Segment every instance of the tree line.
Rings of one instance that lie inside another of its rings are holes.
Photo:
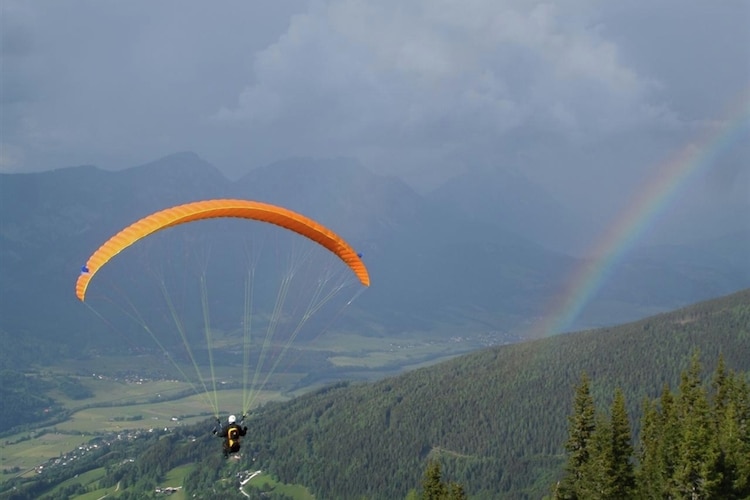
[[[569,435],[565,445],[567,460],[564,476],[553,486],[552,497],[556,499],[628,499],[632,498],[741,499],[750,498],[750,392],[747,374],[728,371],[723,358],[719,357],[717,368],[709,382],[703,382],[698,352],[694,352],[687,370],[682,373],[676,392],[665,385],[660,398],[643,401],[638,441],[634,444],[623,392],[619,388],[614,391],[610,412],[606,413],[595,406],[589,377],[584,373],[575,391],[573,411],[569,419]]]

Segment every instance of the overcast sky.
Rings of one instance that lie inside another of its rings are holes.
[[[25,172],[85,164],[115,169],[141,164],[177,151],[194,151],[234,179],[252,168],[292,156],[353,156],[373,171],[398,175],[422,190],[434,187],[447,177],[474,168],[513,168],[540,182],[563,201],[600,203],[631,195],[668,155],[725,123],[746,101],[738,97],[750,87],[750,0],[661,0],[601,1],[461,0],[199,1],[195,0],[53,1],[2,0],[2,119],[0,163],[1,172]],[[712,166],[696,192],[707,199],[746,201],[750,192],[750,141],[746,135]]]

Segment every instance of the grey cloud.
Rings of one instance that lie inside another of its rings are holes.
[[[750,85],[750,1],[707,2],[684,2],[677,0],[658,0],[648,3],[648,8],[640,9],[629,3],[621,2],[607,2],[597,17],[605,37],[617,43],[622,58],[631,66],[650,75],[662,83],[658,97],[669,104],[686,120],[698,120],[717,116],[732,98]]]
[[[20,152],[10,164],[4,159],[3,169],[10,170],[44,169],[82,163],[94,163],[110,168],[134,165],[177,150],[193,149],[210,157],[212,137],[207,117],[219,106],[233,99],[251,75],[243,61],[246,55],[268,45],[287,26],[290,9],[298,8],[298,2],[269,6],[260,14],[255,3],[240,1],[213,2],[209,9],[204,2],[106,2],[84,1],[30,3],[10,0],[2,4],[4,24],[16,26],[15,30],[25,36],[27,49],[7,65],[4,74],[3,99],[15,99],[13,89],[24,89],[24,105],[4,116],[3,148]]]
[[[561,8],[541,4],[481,2],[441,5],[430,2],[393,3],[327,2],[293,18],[288,31],[276,42],[253,57],[254,78],[231,106],[223,106],[213,117],[224,126],[245,131],[249,152],[270,161],[277,150],[299,155],[347,154],[361,158],[373,168],[396,174],[444,178],[459,165],[513,157],[514,151],[497,151],[509,143],[503,139],[514,130],[535,129],[543,136],[551,133],[586,142],[603,133],[612,133],[671,117],[668,108],[648,100],[656,83],[619,62],[617,47],[593,30],[582,29],[585,19],[572,22]]]
[[[342,0],[281,2],[217,1],[210,4],[189,0],[106,2],[75,0],[64,2],[3,1],[3,34],[3,169],[17,171],[86,163],[115,168],[138,164],[175,151],[193,150],[234,177],[254,167],[295,155],[356,157],[375,171],[399,175],[425,190],[471,167],[521,169],[565,202],[601,206],[602,217],[617,209],[665,157],[725,118],[726,103],[750,83],[746,65],[750,55],[747,2],[684,2],[669,0],[600,3],[586,0],[551,2],[468,0],[463,2]],[[746,179],[747,149],[734,150],[737,161],[724,169],[734,179]]]
[[[351,147],[359,140],[363,147],[382,140],[381,147],[399,140],[428,143],[432,141],[475,142],[478,135],[490,140],[524,123],[535,122],[541,127],[556,128],[566,133],[577,129],[586,134],[630,124],[642,119],[638,114],[652,109],[646,100],[651,83],[618,61],[616,47],[592,33],[567,32],[558,9],[540,4],[522,11],[498,7],[498,2],[462,4],[462,16],[431,19],[429,15],[443,7],[430,2],[412,2],[409,9],[398,9],[400,3],[330,2],[325,9],[315,9],[294,19],[287,34],[255,58],[255,81],[240,93],[237,106],[220,110],[215,117],[239,121],[260,134],[269,125],[293,132],[300,119],[327,125],[315,129]],[[425,25],[424,18],[433,20],[435,24]]]

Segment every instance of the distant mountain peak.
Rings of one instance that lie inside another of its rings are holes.
[[[178,152],[138,166],[123,170],[123,172],[128,172],[139,171],[143,169],[170,171],[184,171],[188,170],[193,171],[199,170],[210,171],[223,177],[225,176],[212,164],[193,152]]]

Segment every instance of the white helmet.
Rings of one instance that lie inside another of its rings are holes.
[[[236,416],[234,415],[230,415],[228,418],[229,425],[230,424],[232,424],[236,422]]]

